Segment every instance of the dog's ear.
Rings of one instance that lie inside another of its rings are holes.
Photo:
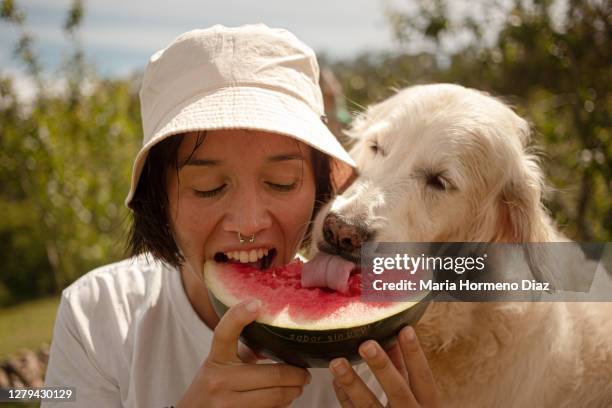
[[[498,204],[499,212],[499,229],[496,241],[520,243],[548,241],[551,230],[550,219],[542,201],[545,186],[543,180],[543,175],[538,163],[536,155],[529,152],[529,147],[531,133],[529,123],[516,115],[516,143],[511,145],[515,149],[517,154],[507,155],[511,159],[508,176],[501,187]]]
[[[535,242],[547,242],[555,239],[556,231],[548,212],[543,204],[543,196],[546,188],[541,170],[534,155],[523,153],[516,171],[509,175],[500,190],[498,206],[500,227],[497,241],[518,243]]]
[[[498,235],[496,241],[518,243],[536,241],[537,230],[541,213],[541,202],[540,204],[541,191],[538,186],[534,186],[532,181],[524,180],[510,180],[506,182],[501,191],[499,206],[499,226]]]
[[[550,252],[551,248],[547,242],[556,240],[556,232],[541,200],[543,187],[541,173],[535,161],[527,156],[523,174],[508,180],[502,188],[499,206],[499,235],[495,241],[522,244],[524,256],[532,276],[539,282],[547,282],[551,290],[557,286],[557,278],[551,266],[554,258]]]
[[[500,190],[498,206],[499,210],[498,227],[498,235],[494,241],[522,244],[526,260],[533,277],[540,282],[548,282],[551,288],[556,287],[556,278],[551,266],[550,248],[544,243],[557,240],[557,234],[550,217],[542,201],[545,186],[543,180],[543,176],[535,155],[531,155],[522,150],[521,154],[517,156],[518,160],[513,167],[514,171],[510,173]],[[526,143],[527,139],[522,139],[520,143]],[[522,136],[528,139],[528,134]]]

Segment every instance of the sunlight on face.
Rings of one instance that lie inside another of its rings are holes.
[[[169,171],[167,179],[169,206],[169,216],[174,237],[188,265],[194,272],[201,274],[204,262],[212,260],[221,253],[259,249],[276,250],[276,255],[272,260],[272,266],[285,264],[292,260],[307,229],[313,210],[315,195],[315,186],[310,147],[289,137],[266,132],[234,129],[208,131],[202,144],[195,149],[197,137],[194,133],[185,137],[178,151],[179,172]],[[254,242],[239,243],[238,232],[247,238],[255,234]]]

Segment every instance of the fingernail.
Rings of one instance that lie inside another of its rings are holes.
[[[342,376],[347,373],[347,368],[343,361],[340,360],[332,362],[331,368],[338,376]]]
[[[403,335],[405,341],[410,342],[414,341],[416,336],[415,335],[414,329],[410,326],[406,326],[402,331],[402,337]]]
[[[245,307],[248,312],[254,313],[258,311],[261,305],[261,303],[259,300],[255,299],[248,302]]]
[[[369,358],[373,358],[375,357],[377,353],[377,349],[375,345],[375,344],[371,343],[371,342],[366,344],[366,345],[362,347],[363,357]]]

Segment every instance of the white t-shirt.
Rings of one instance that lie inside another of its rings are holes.
[[[57,403],[45,402],[42,407],[64,406],[79,407],[136,407],[159,408],[175,406],[192,381],[197,371],[209,352],[213,333],[196,314],[189,301],[183,287],[179,271],[161,262],[153,261],[151,257],[140,256],[96,269],[85,275],[64,290],[57,315],[46,376],[46,386],[76,387],[76,402]],[[312,381],[291,407],[338,407],[333,390],[331,376],[327,369],[310,369]],[[382,398],[383,394],[376,380],[363,363],[355,368],[373,391]]]

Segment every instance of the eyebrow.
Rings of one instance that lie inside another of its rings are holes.
[[[304,160],[303,154],[295,152],[297,153],[291,153],[281,154],[269,157],[266,161],[269,162],[277,162],[293,160]]]
[[[222,163],[223,162],[219,160],[205,159],[190,158],[184,165],[187,166],[214,166],[218,165]]]
[[[304,160],[303,154],[299,153],[286,153],[282,154],[271,156],[266,159],[266,162],[273,163],[285,161],[296,160]],[[190,158],[185,164],[187,166],[216,166],[222,164],[222,160]]]

